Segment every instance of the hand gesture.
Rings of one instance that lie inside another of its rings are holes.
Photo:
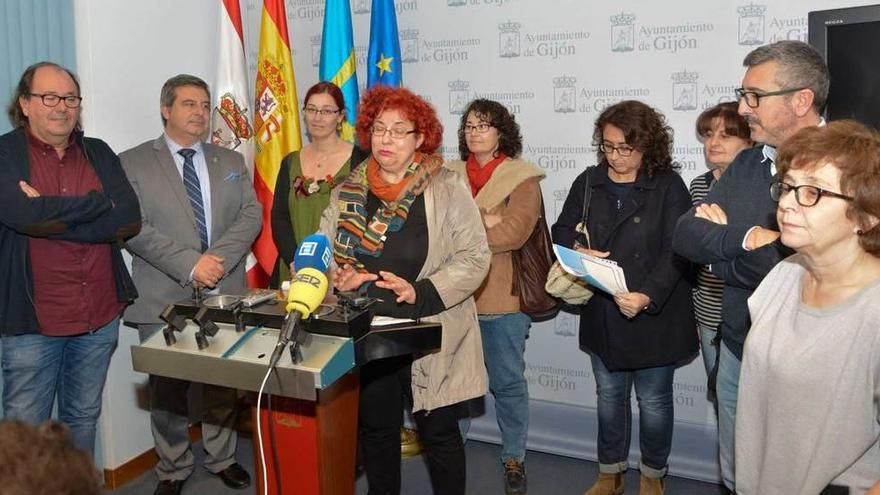
[[[365,282],[377,280],[378,276],[368,272],[360,272],[356,270],[349,264],[346,264],[333,271],[331,278],[334,287],[339,291],[349,291],[356,290]]]
[[[383,279],[376,282],[377,287],[393,291],[398,296],[396,302],[400,303],[405,302],[409,304],[414,304],[416,300],[416,294],[413,285],[404,279],[390,272],[384,271],[378,272]]]

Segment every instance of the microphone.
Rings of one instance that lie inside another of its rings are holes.
[[[327,236],[317,233],[309,236],[301,243],[295,256],[294,265],[297,269],[288,294],[288,301],[285,309],[287,314],[283,323],[277,344],[270,359],[270,368],[276,365],[285,347],[292,341],[294,342],[293,354],[295,359],[298,340],[298,322],[302,319],[307,319],[319,307],[327,292],[329,283],[325,273],[329,265],[331,253]]]

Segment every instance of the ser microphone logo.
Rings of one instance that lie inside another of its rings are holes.
[[[321,280],[317,277],[306,273],[297,273],[294,280],[298,283],[304,283],[312,286],[317,289],[319,289],[321,284]]]

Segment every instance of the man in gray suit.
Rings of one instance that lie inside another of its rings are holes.
[[[245,290],[245,257],[261,228],[261,210],[242,156],[238,153],[201,141],[206,135],[211,106],[209,88],[203,80],[189,75],[178,75],[168,80],[161,90],[160,107],[164,128],[164,134],[120,154],[122,165],[141,203],[143,227],[140,233],[126,243],[133,256],[132,270],[141,298],[125,312],[125,323],[137,326],[142,341],[161,328],[159,315],[168,304],[191,296],[193,289],[217,289],[223,293],[239,293]],[[188,437],[187,395],[190,382],[151,375],[151,420],[156,452],[159,458],[156,470],[159,481],[155,495],[179,494],[184,482],[194,469],[194,460]],[[236,437],[234,429],[236,390],[205,385],[203,396],[202,435],[206,456],[205,467],[234,489],[250,485],[250,475],[235,461]]]

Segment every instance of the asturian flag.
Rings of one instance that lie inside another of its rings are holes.
[[[402,64],[394,0],[372,0],[369,48],[367,63],[368,87],[380,84],[391,86],[399,86],[402,81]]]
[[[350,142],[354,141],[354,128],[359,97],[356,69],[356,58],[354,48],[350,6],[348,0],[326,0],[325,6],[319,74],[320,80],[332,82],[341,89],[347,109],[346,119],[342,124],[341,137]]]
[[[255,90],[255,143],[256,147],[254,181],[257,197],[263,207],[262,231],[254,243],[253,251],[259,264],[247,273],[250,287],[265,287],[276,263],[278,253],[273,240],[270,220],[275,186],[282,159],[288,154],[301,148],[297,94],[284,4],[284,0],[265,0],[262,15]]]

